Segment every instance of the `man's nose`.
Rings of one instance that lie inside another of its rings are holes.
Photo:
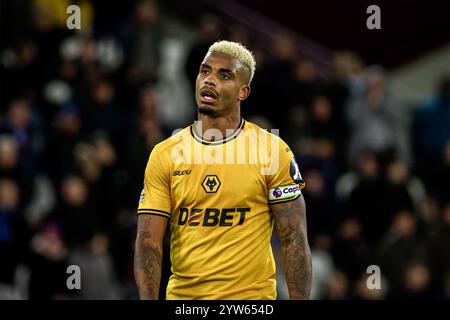
[[[204,80],[204,83],[211,86],[215,86],[216,82],[215,76],[213,74],[209,74]]]

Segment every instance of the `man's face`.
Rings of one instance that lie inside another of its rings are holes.
[[[210,52],[205,57],[200,67],[199,73],[196,82],[196,100],[200,113],[216,117],[226,114],[236,106],[241,101],[246,99],[250,92],[250,88],[248,85],[248,69],[238,59],[224,54],[214,52]]]

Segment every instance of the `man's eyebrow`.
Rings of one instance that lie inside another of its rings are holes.
[[[231,74],[235,73],[235,71],[231,69],[225,68],[219,68],[218,72],[222,72],[233,73]],[[205,63],[203,63],[199,66],[202,68],[212,69],[213,68],[209,65]]]
[[[231,69],[223,68],[220,68],[219,71],[220,72],[232,73],[232,74],[236,73]]]

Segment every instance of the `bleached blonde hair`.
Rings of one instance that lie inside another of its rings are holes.
[[[250,50],[249,50],[243,45],[241,43],[223,40],[222,41],[218,41],[213,44],[209,47],[208,52],[216,52],[231,56],[238,59],[241,63],[248,67],[250,75],[248,84],[250,84],[253,78],[255,72],[256,66],[255,58]]]

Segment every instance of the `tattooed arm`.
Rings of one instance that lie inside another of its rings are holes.
[[[305,202],[302,196],[299,198],[290,202],[270,205],[275,221],[275,228],[281,243],[281,256],[290,299],[309,299],[311,284],[312,264],[310,250],[307,238],[307,232],[305,206]]]
[[[162,254],[162,245],[167,223],[167,218],[159,216],[142,214],[138,216],[137,236],[135,245],[134,266],[134,272],[140,298],[154,300],[158,299],[161,274]]]

